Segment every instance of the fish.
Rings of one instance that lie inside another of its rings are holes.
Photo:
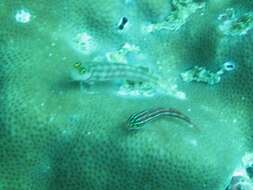
[[[92,84],[98,82],[103,82],[117,80],[126,80],[136,82],[148,82],[154,85],[158,84],[159,78],[160,77],[150,72],[148,68],[135,66],[126,64],[114,63],[100,63],[84,64],[80,62],[76,62],[73,66],[73,68],[71,72],[71,76],[72,80],[77,81],[88,83]]]
[[[190,118],[181,112],[173,108],[155,108],[151,109],[147,109],[137,113],[131,114],[127,121],[128,127],[128,129],[132,130],[133,129],[138,129],[142,128],[145,124],[161,117],[166,116],[177,118],[185,122],[192,128],[198,131],[199,131],[199,128],[192,122]]]
[[[156,91],[157,93],[166,94],[182,100],[186,99],[185,93],[176,89],[175,85],[171,85],[166,79],[164,79],[159,75],[148,68],[141,66],[137,66],[130,64],[123,64],[115,62],[109,63],[97,62],[85,63],[77,62],[73,64],[71,72],[71,80],[75,82],[76,81],[80,82],[81,86],[85,85],[87,86],[92,85],[98,82],[119,81],[130,81],[136,83],[145,83]]]

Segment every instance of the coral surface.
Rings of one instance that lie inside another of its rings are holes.
[[[242,15],[252,15],[253,1],[226,0],[222,1],[164,0],[42,0],[37,1],[27,0],[1,0],[0,6],[0,190],[111,190],[115,189],[120,190],[169,190],[224,190],[246,151],[252,151],[253,141],[252,120],[253,102],[253,32],[247,23],[238,27],[247,26],[246,30],[240,29],[240,35],[228,35],[230,27],[226,27],[225,33],[219,27],[223,22],[218,17],[232,7],[239,17],[234,22],[243,22]],[[123,86],[116,81],[106,83],[90,85],[89,89],[80,89],[80,83],[71,80],[70,75],[73,64],[77,62],[108,62],[108,55],[119,52],[121,64],[130,64],[148,68],[160,75],[171,89],[171,94],[158,94],[146,98],[141,92],[139,96],[133,93],[127,97],[116,92]],[[188,115],[201,131],[197,133],[175,119],[164,118],[150,123],[140,130],[128,131],[126,121],[131,114],[146,109],[160,106],[177,109]],[[235,62],[235,69],[224,74],[220,83],[212,84],[182,81],[180,74],[196,66],[216,72],[226,62]],[[173,15],[179,16],[184,15],[183,21],[173,30],[145,30],[151,25],[172,22]],[[123,16],[129,20],[122,30],[118,30],[118,24]],[[184,98],[176,97],[181,91],[185,94]],[[138,51],[129,50],[129,47],[138,47]],[[201,10],[195,7],[201,3]]]

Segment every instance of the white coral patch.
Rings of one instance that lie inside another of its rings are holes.
[[[15,18],[17,22],[22,23],[26,23],[30,22],[31,18],[31,16],[30,12],[27,11],[22,9],[23,10],[18,10],[16,13]]]
[[[74,38],[74,46],[77,50],[86,55],[88,55],[94,52],[95,51],[97,46],[95,41],[93,37],[87,33],[85,32],[81,33],[78,33]]]

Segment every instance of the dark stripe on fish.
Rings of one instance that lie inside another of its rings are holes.
[[[190,118],[184,114],[177,110],[172,108],[167,109],[163,108],[157,108],[155,109],[151,109],[142,111],[131,115],[128,120],[128,127],[131,129],[137,129],[141,127],[147,123],[148,122],[160,117],[164,116],[168,116],[177,118],[182,120],[189,124],[190,126],[195,128],[198,129],[192,122]]]

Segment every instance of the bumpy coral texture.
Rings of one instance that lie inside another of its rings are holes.
[[[161,0],[122,1],[116,0],[77,0],[31,1],[5,0],[0,3],[0,151],[0,190],[25,190],[72,189],[99,190],[103,189],[132,190],[148,189],[205,190],[223,190],[245,151],[250,151],[253,133],[250,129],[252,125],[253,73],[253,61],[252,30],[248,35],[237,37],[226,37],[218,29],[217,16],[227,8],[232,6],[246,13],[253,4],[247,0],[244,4],[234,1],[225,1],[216,5],[208,1],[203,15],[195,12],[178,31],[160,31],[146,34],[142,29],[142,25],[162,22],[171,11],[170,2]],[[80,60],[90,62],[96,57],[102,57],[109,51],[120,49],[125,42],[137,45],[146,58],[133,60],[144,66],[161,67],[160,72],[162,76],[174,83],[188,96],[186,100],[177,99],[171,95],[152,98],[130,98],[117,96],[114,89],[110,89],[110,85],[96,87],[95,93],[80,92],[79,84],[70,80],[70,70],[73,63]],[[200,129],[198,134],[186,125],[174,119],[163,119],[148,124],[140,131],[127,131],[126,121],[130,114],[147,108],[159,106],[176,108],[189,115]],[[179,76],[184,71],[196,65],[203,66],[215,71],[220,65],[232,59],[236,64],[236,69],[230,73],[226,73],[219,84],[211,86],[198,83],[184,83]],[[76,45],[75,37],[81,33],[89,34],[95,45],[90,47],[86,43],[81,51]],[[15,13],[22,9],[29,11],[32,15],[29,23],[20,23],[15,20]],[[118,31],[117,25],[123,15],[129,18],[129,23],[123,31]]]

